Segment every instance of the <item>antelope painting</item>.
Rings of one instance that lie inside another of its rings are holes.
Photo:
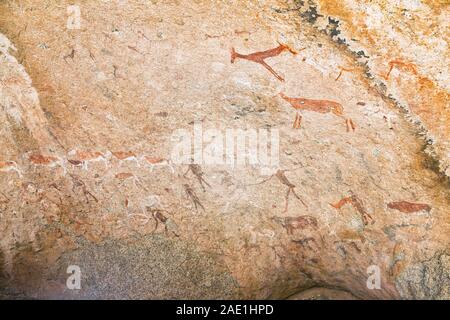
[[[422,211],[430,212],[432,208],[431,207],[430,205],[422,203],[414,203],[406,201],[399,201],[395,202],[391,202],[386,205],[390,209],[394,209],[404,213],[412,213]]]
[[[351,68],[343,67],[339,66],[338,68],[340,71],[338,75],[335,79],[335,81],[339,80],[345,71],[346,72],[351,72],[355,71],[355,68]]]
[[[326,100],[318,100],[303,98],[292,98],[287,96],[283,93],[278,94],[286,101],[290,103],[293,108],[297,110],[297,112],[293,126],[296,129],[300,128],[301,121],[302,117],[298,112],[298,110],[303,110],[321,113],[323,114],[328,113],[332,113],[340,117],[344,118],[347,128],[347,133],[351,130],[355,130],[355,125],[351,119],[344,117],[344,110],[343,106],[339,103],[334,101]]]
[[[260,64],[276,77],[279,80],[283,82],[284,78],[279,75],[276,71],[265,62],[265,59],[273,57],[280,55],[283,51],[288,51],[295,55],[298,53],[295,50],[289,47],[288,45],[280,43],[278,47],[264,51],[257,52],[245,55],[246,54],[241,54],[236,52],[234,48],[231,48],[231,64],[238,58],[248,60]]]
[[[114,156],[118,161],[119,159],[119,164],[122,164],[123,161],[135,161],[138,167],[140,167],[139,161],[138,158],[135,153],[134,153],[130,151],[118,151],[116,152],[110,152],[112,156]]]
[[[83,151],[75,150],[71,150],[68,154],[69,156],[68,161],[73,164],[76,165],[80,165],[82,166],[84,170],[88,170],[88,163],[93,162],[103,162],[106,168],[107,166],[108,168],[108,163],[107,159],[102,153],[98,152]]]
[[[64,163],[64,160],[59,157],[55,156],[46,155],[38,154],[31,154],[29,157],[29,161],[35,166],[46,166],[52,168],[58,166],[60,166],[63,170],[64,174],[66,174],[66,167]]]
[[[389,62],[389,69],[386,75],[385,76],[381,76],[386,80],[388,80],[391,73],[394,68],[395,67],[408,71],[415,75],[418,75],[417,68],[413,63],[411,63],[395,59]]]
[[[292,235],[294,232],[294,230],[301,229],[309,228],[314,229],[318,229],[318,220],[314,217],[307,215],[302,215],[304,216],[290,217],[273,217],[273,221],[274,220],[282,225],[286,230],[289,235]]]
[[[371,215],[370,215],[364,207],[362,202],[361,199],[350,190],[350,192],[349,190],[350,196],[342,198],[341,200],[334,204],[330,203],[331,206],[336,209],[340,210],[344,205],[349,204],[355,208],[358,213],[359,213],[364,224],[364,225],[368,225],[370,221],[372,224],[375,222]]]
[[[153,168],[159,166],[165,167],[165,166],[170,168],[172,173],[174,173],[174,170],[168,160],[162,158],[147,156],[149,155],[145,155],[140,157],[140,160],[144,162],[145,165],[150,167],[150,171],[153,171]]]

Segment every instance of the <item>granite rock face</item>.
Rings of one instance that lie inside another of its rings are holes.
[[[448,7],[438,1],[403,1],[399,8],[396,1],[372,1],[370,6],[361,1],[171,1],[87,1],[74,8],[70,2],[47,3],[3,1],[0,9],[0,298],[47,298],[228,299],[233,298],[318,299],[450,299],[450,261],[448,59]],[[260,157],[264,132],[270,134],[276,161],[270,165],[251,162],[253,151],[244,163],[211,161],[211,154],[221,154],[229,130],[246,135],[248,148],[256,142]],[[196,166],[176,162],[177,132],[188,134],[194,151],[202,151],[203,159],[193,156]],[[77,266],[81,272],[81,289],[68,289],[69,266]],[[203,130],[203,146],[195,143],[199,127]]]

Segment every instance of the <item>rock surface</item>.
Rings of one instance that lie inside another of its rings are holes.
[[[420,5],[398,9],[392,1],[372,1],[369,9],[362,1],[155,1],[92,1],[80,5],[81,19],[80,29],[67,28],[68,2],[48,3],[1,1],[0,7],[0,176],[0,296],[8,298],[139,298],[144,299],[239,298],[450,299],[450,251],[448,95],[448,44],[444,26],[448,24],[448,8],[439,1],[417,1]],[[194,124],[225,134],[227,129],[277,129],[279,134],[279,167],[280,171],[255,165],[200,164],[200,171],[191,166],[172,163],[173,133],[182,128],[194,135]],[[335,107],[324,113],[300,110],[301,123],[290,103],[278,95],[282,92],[289,97],[333,101]],[[265,60],[282,81],[260,64],[238,57],[231,63],[231,47],[241,55],[275,48],[281,43],[292,48]],[[66,285],[69,265],[78,265],[82,273],[82,290],[69,290]],[[374,266],[380,269],[380,289],[369,289],[367,269]],[[397,59],[414,65],[395,65],[387,78],[389,62]]]

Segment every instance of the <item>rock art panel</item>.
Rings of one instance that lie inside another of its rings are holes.
[[[449,237],[450,231],[448,175],[448,74],[444,26],[447,22],[445,7],[433,2],[402,3],[399,11],[393,1],[253,1],[234,4],[221,1],[85,2],[79,5],[81,23],[66,23],[68,2],[57,5],[25,0],[0,2],[0,297],[13,298],[230,299],[449,299]],[[80,291],[66,286],[68,266],[77,266],[83,275]],[[184,161],[173,157],[175,144],[183,145]],[[271,150],[278,161],[264,161]],[[173,139],[181,131],[183,140]]]

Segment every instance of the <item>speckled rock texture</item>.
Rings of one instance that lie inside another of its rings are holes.
[[[136,299],[450,299],[450,262],[448,52],[449,9],[446,1],[290,1],[182,1],[80,1],[81,28],[67,28],[70,1],[0,1],[0,298]],[[227,129],[277,129],[279,134],[279,167],[269,169],[254,165],[235,166],[200,163],[197,167],[172,162],[173,132],[182,129],[192,133],[196,124],[225,133]],[[80,266],[82,289],[70,290],[66,285],[68,265]],[[380,269],[380,288],[368,287],[368,268],[375,266]],[[276,48],[283,48],[263,61],[266,66],[249,54]]]

